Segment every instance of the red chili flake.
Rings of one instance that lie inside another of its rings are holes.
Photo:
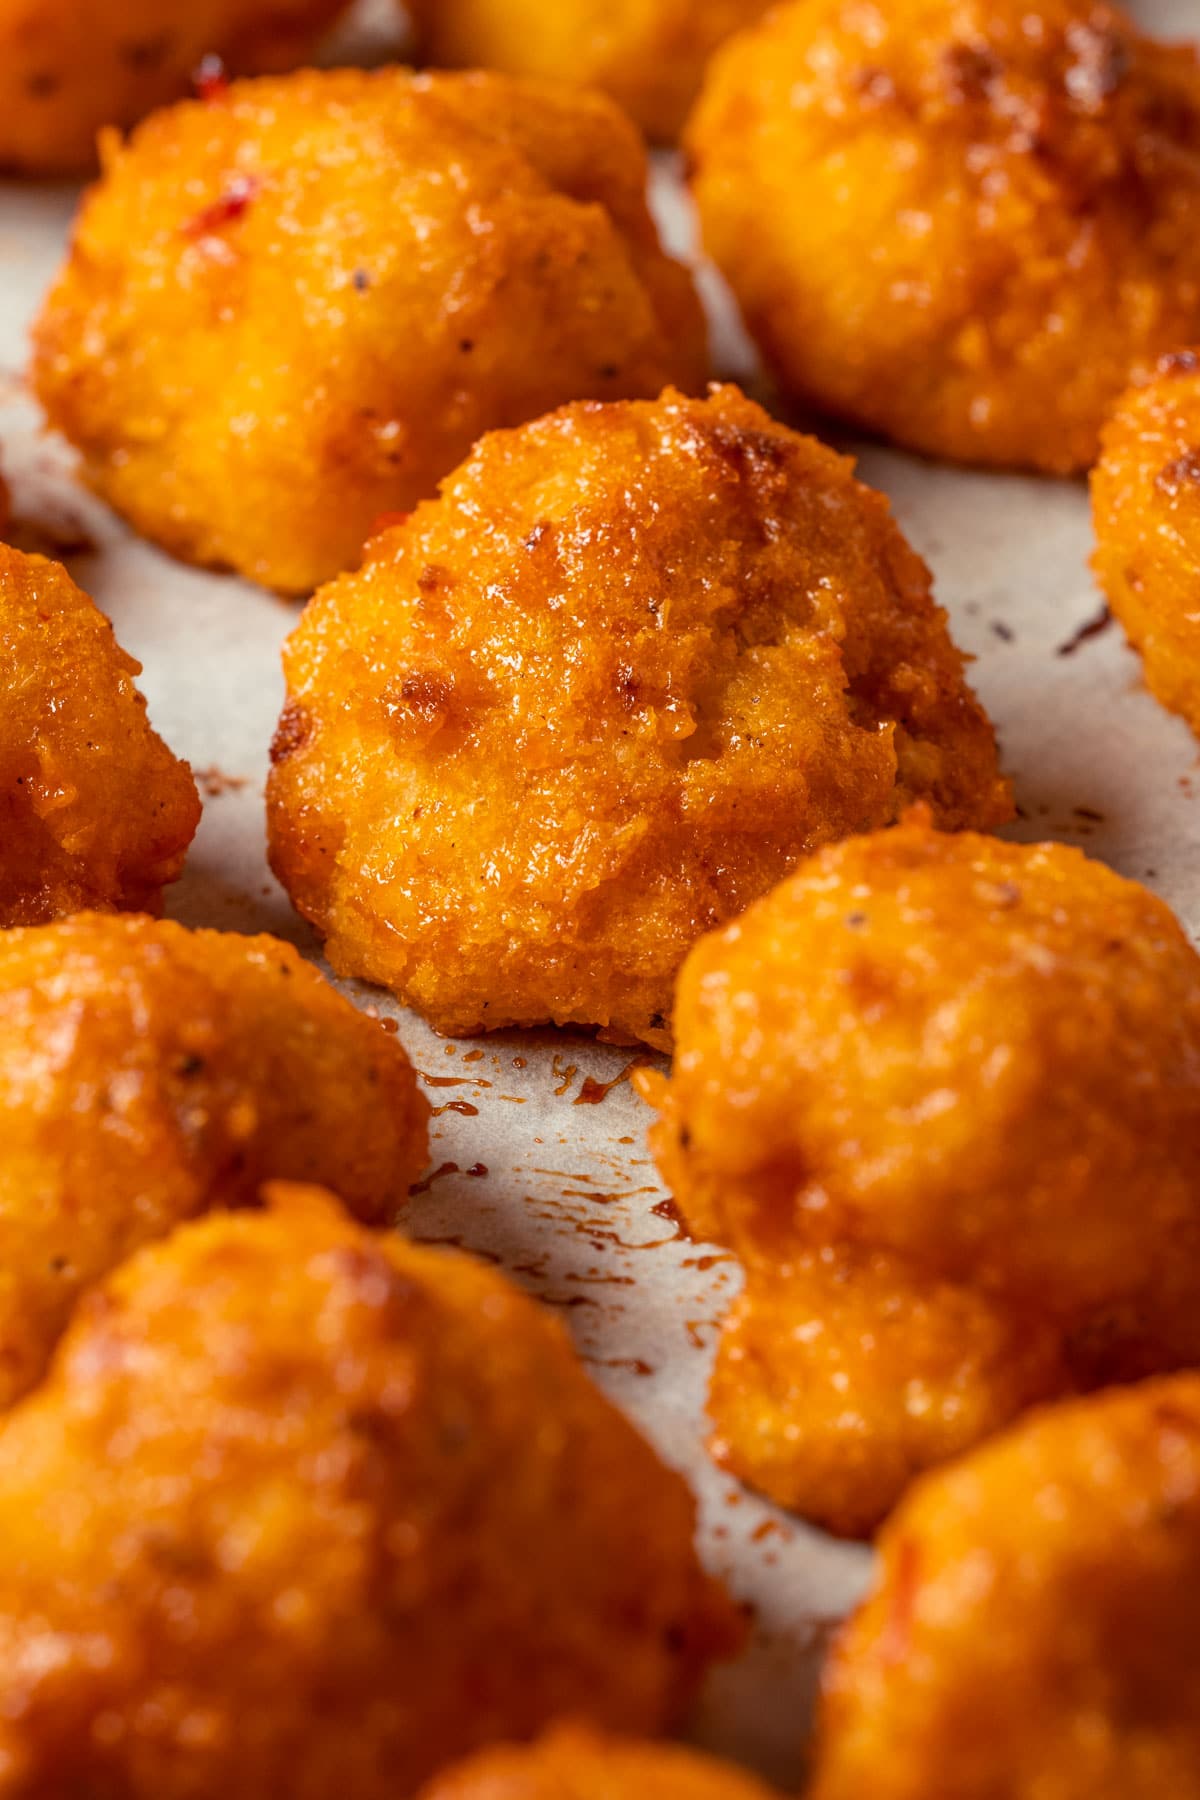
[[[232,178],[221,197],[193,217],[184,227],[185,236],[196,238],[212,235],[228,224],[235,222],[244,215],[258,190],[259,184],[255,177],[238,175]]]
[[[229,78],[225,64],[218,55],[209,53],[203,56],[192,75],[192,84],[196,96],[204,102],[212,102],[220,99],[228,92]]]

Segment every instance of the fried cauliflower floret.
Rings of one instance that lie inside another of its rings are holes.
[[[1166,46],[1141,35],[1119,9],[1096,0],[803,0],[780,8],[718,53],[688,135],[705,243],[734,287],[752,332],[783,386],[814,405],[915,449],[970,463],[1069,473],[1095,461],[1101,427],[1125,384],[1166,350],[1200,337],[1200,64],[1194,49]]]
[[[883,499],[854,481],[850,462],[775,423],[731,387],[696,402],[668,392],[658,404],[574,405],[517,432],[489,436],[430,504],[371,544],[365,565],[315,596],[284,653],[289,696],[274,746],[269,805],[272,862],[298,908],[324,935],[334,968],[388,985],[443,1031],[574,1021],[666,1046],[672,979],[699,933],[735,915],[819,843],[892,818],[911,796],[928,796],[947,825],[1008,816],[991,727],[970,691],[923,564],[905,543]]]
[[[704,324],[689,274],[663,254],[645,202],[646,157],[635,130],[606,99],[491,75],[417,75],[395,67],[371,73],[344,71],[234,84],[212,103],[187,102],[149,119],[125,146],[107,145],[102,178],[83,203],[70,256],[35,328],[34,382],[52,422],[79,448],[87,481],[142,532],[185,559],[230,567],[281,591],[302,593],[356,563],[373,522],[430,494],[485,430],[518,424],[575,397],[655,396],[669,379],[694,388],[704,379]]]
[[[248,73],[288,68],[303,59],[320,32],[343,8],[347,0],[190,0],[181,5],[178,0],[0,0],[0,167],[36,174],[74,173],[94,164],[97,133],[105,126],[128,127],[152,109],[184,95],[205,56],[218,56],[235,72]]]
[[[272,938],[187,930],[172,923],[82,915],[58,925],[0,934],[0,1408],[8,1406],[38,1378],[79,1294],[136,1248],[210,1206],[252,1202],[266,1177],[333,1181],[353,1212],[372,1223],[392,1218],[427,1159],[427,1105],[398,1041],[339,995],[293,948]]]
[[[561,1725],[532,1747],[501,1747],[485,1751],[439,1775],[422,1792],[420,1800],[771,1800],[771,1791],[740,1769],[674,1745],[653,1745],[603,1736],[585,1728]]]
[[[555,0],[552,6],[544,0],[418,0],[414,9],[421,20],[424,48],[431,61],[452,66],[496,68],[514,74],[597,88],[613,96],[650,137],[669,142],[677,136],[698,90],[707,60],[722,41],[764,12],[772,0]]]
[[[1200,1379],[1189,1374],[1048,1409],[952,1468],[921,1480],[881,1538],[882,1569],[872,1596],[844,1631],[826,1674],[812,1800],[992,1800],[1019,1795],[1045,1800],[1195,1800],[1200,1794]]]
[[[1038,1313],[1000,1301],[964,1282],[947,1282],[908,1261],[837,1245],[799,1252],[781,1248],[782,1266],[773,1269],[760,1251],[748,1270],[748,1282],[723,1327],[709,1393],[710,1451],[718,1463],[768,1495],[844,1537],[869,1537],[917,1470],[946,1460],[998,1430],[1034,1402],[1072,1389],[1061,1334]]]
[[[269,1212],[215,1215],[142,1252],[82,1302],[43,1385],[0,1425],[0,1794],[46,1800],[77,1792],[139,1800],[258,1800],[271,1793],[303,1800],[403,1800],[442,1763],[488,1741],[530,1735],[564,1711],[634,1733],[660,1730],[690,1697],[708,1656],[733,1642],[732,1608],[701,1572],[692,1547],[694,1505],[687,1488],[586,1378],[559,1323],[500,1277],[466,1257],[363,1231],[311,1190],[283,1191]]]
[[[200,816],[200,803],[189,767],[175,757],[148,724],[144,700],[134,684],[141,667],[117,645],[110,622],[58,564],[0,545],[0,927],[35,924],[84,908],[161,911],[163,885],[177,879]]]
[[[1183,716],[1195,733],[1200,733],[1200,350],[1185,350],[1164,357],[1153,380],[1128,392],[1105,431],[1103,453],[1091,478],[1096,537],[1095,571],[1112,609],[1142,657],[1147,684],[1163,705]]]
[[[664,1176],[696,1233],[731,1245],[746,1265],[746,1288],[724,1336],[710,1400],[720,1461],[774,1498],[848,1536],[866,1533],[889,1511],[912,1474],[965,1449],[1035,1400],[1200,1360],[1200,960],[1163,902],[1071,849],[938,834],[918,812],[897,828],[826,849],[736,923],[699,943],[681,971],[675,1013],[677,1052],[672,1078],[644,1082],[661,1113],[651,1138]]]

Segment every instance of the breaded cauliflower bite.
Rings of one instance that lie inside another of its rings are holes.
[[[811,1800],[991,1800],[1020,1795],[1045,1800],[1195,1800],[1200,1794],[1200,1379],[1192,1373],[1048,1409],[948,1470],[922,1479],[881,1538],[882,1567],[872,1596],[843,1631],[826,1673]]]
[[[488,1741],[531,1735],[564,1712],[635,1733],[661,1730],[690,1697],[708,1657],[737,1641],[731,1604],[701,1571],[693,1549],[694,1504],[685,1485],[587,1379],[560,1324],[500,1276],[460,1254],[423,1248],[358,1228],[317,1192],[285,1189],[267,1213],[216,1214],[143,1251],[82,1302],[45,1381],[0,1427],[0,1795],[59,1800],[68,1792],[135,1800],[263,1800],[404,1800],[442,1764]]]
[[[135,1248],[210,1206],[253,1202],[264,1177],[334,1180],[350,1209],[371,1223],[392,1219],[427,1159],[427,1107],[407,1058],[393,1036],[338,995],[293,948],[272,938],[187,930],[169,922],[81,915],[59,925],[0,933],[0,1409],[36,1382],[79,1294]]]
[[[776,423],[731,387],[697,402],[669,392],[656,404],[575,405],[515,432],[488,436],[433,502],[371,543],[364,566],[316,595],[284,653],[289,697],[274,744],[269,806],[272,863],[298,908],[324,934],[333,967],[387,985],[445,1032],[552,1022],[600,1025],[623,1037],[666,1047],[673,976],[692,941],[766,891],[806,851],[851,831],[890,821],[911,797],[927,797],[947,826],[1000,819],[1011,810],[989,723],[969,690],[924,565],[904,541],[883,499],[854,481],[850,462]]]
[[[1105,431],[1102,456],[1092,475],[1092,497],[1097,543],[1093,566],[1111,607],[1142,658],[1147,685],[1164,706],[1182,715],[1198,736],[1200,730],[1200,348],[1164,356],[1153,379],[1128,391]]]
[[[503,1747],[487,1750],[439,1775],[421,1792],[420,1800],[772,1800],[772,1791],[740,1769],[675,1745],[654,1745],[604,1736],[584,1727],[562,1725],[531,1747]]]
[[[344,71],[234,84],[209,103],[187,102],[149,119],[125,146],[107,145],[103,176],[83,203],[70,256],[35,328],[34,380],[50,419],[80,450],[86,480],[143,533],[189,561],[229,567],[282,592],[302,593],[356,563],[374,521],[429,496],[485,430],[520,423],[573,398],[655,396],[667,381],[698,387],[706,367],[704,322],[689,274],[663,254],[645,201],[646,156],[635,129],[607,99],[492,75],[419,75],[394,67],[370,73]]]
[[[189,767],[174,756],[147,722],[145,701],[134,684],[141,666],[119,647],[108,620],[59,565],[0,544],[0,927],[35,924],[84,908],[161,911],[163,885],[177,879],[200,816],[200,802]]]
[[[414,9],[421,23],[423,49],[432,62],[463,67],[482,67],[600,89],[613,97],[651,138],[669,142],[677,136],[699,88],[707,60],[722,41],[764,12],[772,0],[556,0],[549,6],[545,0],[417,0]]]
[[[1200,338],[1200,61],[1192,48],[1166,46],[1142,35],[1118,8],[1095,0],[796,0],[719,51],[688,134],[704,240],[736,291],[750,329],[783,386],[815,406],[923,452],[971,463],[1069,474],[1095,461],[1101,427],[1123,387],[1165,351]]]
[[[321,31],[344,7],[346,0],[159,0],[0,0],[0,167],[37,175],[75,173],[94,164],[97,134],[106,126],[128,127],[153,108],[183,96],[206,57],[219,58],[235,72],[250,73],[289,68],[303,59]]]
[[[679,977],[674,1074],[642,1082],[662,1114],[651,1139],[664,1177],[696,1234],[730,1245],[746,1264],[746,1285],[724,1334],[710,1398],[718,1460],[775,1499],[847,1536],[869,1533],[919,1470],[962,1451],[1037,1400],[1200,1360],[1200,959],[1163,902],[1072,849],[939,834],[918,813],[896,828],[826,849],[733,925],[698,944]]]

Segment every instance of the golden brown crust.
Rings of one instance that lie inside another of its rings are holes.
[[[712,1397],[721,1459],[783,1502],[853,1535],[879,1522],[915,1470],[962,1450],[1034,1399],[1191,1362],[1200,1352],[1194,1297],[1200,1273],[1200,960],[1163,902],[1070,849],[937,834],[918,816],[894,829],[827,849],[724,932],[702,940],[683,967],[677,994],[675,1072],[644,1085],[662,1114],[651,1139],[664,1177],[696,1232],[731,1245],[747,1265],[747,1288],[720,1356]]]
[[[516,432],[487,437],[431,504],[371,544],[364,567],[317,594],[284,653],[288,691],[268,794],[272,862],[297,906],[324,934],[334,967],[388,985],[446,1032],[552,1021],[597,1024],[664,1046],[673,975],[696,935],[740,911],[820,842],[892,818],[910,797],[928,796],[947,825],[1003,818],[1011,808],[989,723],[969,690],[924,566],[903,540],[883,499],[855,482],[848,461],[777,424],[732,388],[700,402],[669,393],[659,403],[571,407]]]
[[[608,1737],[576,1725],[559,1726],[531,1747],[490,1748],[438,1775],[422,1792],[419,1800],[771,1800],[771,1790],[738,1768],[675,1745],[655,1745]]]
[[[717,1462],[753,1487],[844,1538],[869,1537],[915,1475],[970,1448],[1038,1401],[1071,1391],[1074,1383],[1059,1330],[1034,1309],[1020,1309],[969,1284],[940,1281],[905,1261],[840,1245],[790,1255],[781,1269],[756,1259],[722,1330],[707,1403],[714,1430],[708,1448]]]
[[[645,201],[646,156],[634,129],[604,98],[488,75],[418,75],[396,67],[369,73],[339,71],[233,85],[210,104],[186,103],[148,119],[125,147],[107,146],[104,175],[83,203],[70,258],[36,326],[34,380],[51,419],[82,451],[86,478],[141,531],[187,559],[230,567],[285,592],[304,592],[356,562],[373,522],[430,494],[485,430],[521,422],[576,396],[655,395],[669,379],[693,388],[704,379],[704,324],[689,274],[662,253]]]
[[[599,89],[614,98],[652,139],[674,141],[699,88],[706,61],[721,42],[765,11],[772,0],[599,0],[484,0],[417,0],[413,9],[421,20],[421,45],[429,60],[442,66],[479,67]]]
[[[688,135],[706,243],[737,291],[751,329],[783,384],[812,403],[915,448],[961,461],[1068,473],[1094,462],[1102,424],[1126,383],[1161,353],[1200,334],[1200,64],[1193,49],[1164,46],[1141,35],[1118,7],[1088,0],[807,0],[781,7],[718,53]]]
[[[1105,431],[1103,453],[1091,480],[1097,542],[1094,567],[1112,609],[1142,657],[1147,684],[1164,706],[1183,715],[1195,733],[1200,733],[1200,350],[1182,350],[1164,357],[1153,380],[1126,393]]]
[[[235,75],[282,70],[301,62],[320,32],[344,8],[344,0],[151,0],[0,0],[0,167],[37,175],[77,173],[95,165],[97,135],[103,127],[127,128],[154,108],[186,95],[204,57],[218,56]]]
[[[217,1214],[142,1252],[82,1304],[44,1384],[0,1425],[0,1768],[5,1791],[24,1800],[60,1800],[67,1791],[145,1800],[288,1795],[294,1800],[401,1800],[451,1757],[493,1740],[529,1735],[570,1712],[608,1728],[650,1734],[668,1725],[690,1697],[708,1659],[736,1642],[728,1600],[701,1572],[692,1547],[694,1505],[687,1489],[585,1376],[560,1325],[498,1275],[467,1258],[356,1228],[319,1192],[281,1189],[267,1213]]]
[[[146,720],[145,701],[133,683],[141,667],[117,645],[109,621],[59,565],[0,544],[0,927],[39,923],[85,908],[160,911],[164,884],[177,879],[200,815],[200,803],[188,765],[175,758]]]
[[[333,1180],[350,1209],[370,1222],[393,1218],[427,1159],[427,1106],[397,1039],[338,995],[292,947],[271,938],[188,931],[172,923],[81,915],[53,927],[0,934],[0,1409],[37,1380],[78,1295],[137,1247],[212,1206],[251,1202],[266,1177]]]
[[[920,1481],[880,1538],[883,1565],[872,1596],[842,1633],[827,1671],[812,1800],[929,1800],[992,1800],[1035,1793],[1041,1800],[1197,1800],[1200,1788],[1200,1380],[1190,1374],[1046,1410],[948,1470]]]

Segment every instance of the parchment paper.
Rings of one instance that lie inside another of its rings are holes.
[[[781,1782],[796,1783],[813,1683],[829,1627],[863,1589],[869,1553],[836,1544],[760,1502],[712,1466],[704,1452],[704,1391],[718,1320],[738,1288],[737,1265],[724,1253],[681,1237],[643,1143],[647,1114],[627,1082],[631,1056],[568,1033],[500,1034],[475,1043],[442,1041],[376,990],[344,984],[356,1002],[393,1016],[436,1105],[432,1167],[409,1209],[413,1235],[463,1245],[493,1260],[565,1316],[597,1379],[690,1478],[701,1503],[703,1554],[753,1612],[754,1641],[742,1661],[713,1675],[694,1726],[697,1740],[746,1760]],[[978,658],[973,678],[998,727],[1023,814],[1013,834],[1073,841],[1163,893],[1195,935],[1200,928],[1199,758],[1193,737],[1143,692],[1138,663],[1116,628],[1077,640],[1101,604],[1089,577],[1090,523],[1083,484],[979,476],[868,447],[861,473],[891,495],[901,523],[933,567],[959,643]],[[76,194],[67,188],[0,183],[0,458],[14,492],[18,543],[59,555],[112,618],[120,641],[142,661],[152,720],[175,750],[192,761],[205,796],[204,818],[183,880],[168,896],[168,913],[188,924],[279,932],[319,960],[318,948],[265,866],[262,794],[268,745],[283,694],[277,653],[297,610],[235,579],[186,570],[136,539],[73,484],[66,449],[45,438],[21,384],[27,324],[60,257]],[[761,390],[751,354],[711,271],[702,274],[715,319],[716,368]],[[670,158],[656,169],[655,202],[673,244],[692,250],[690,214]],[[1152,28],[1200,35],[1200,0],[1147,0],[1138,10]]]

